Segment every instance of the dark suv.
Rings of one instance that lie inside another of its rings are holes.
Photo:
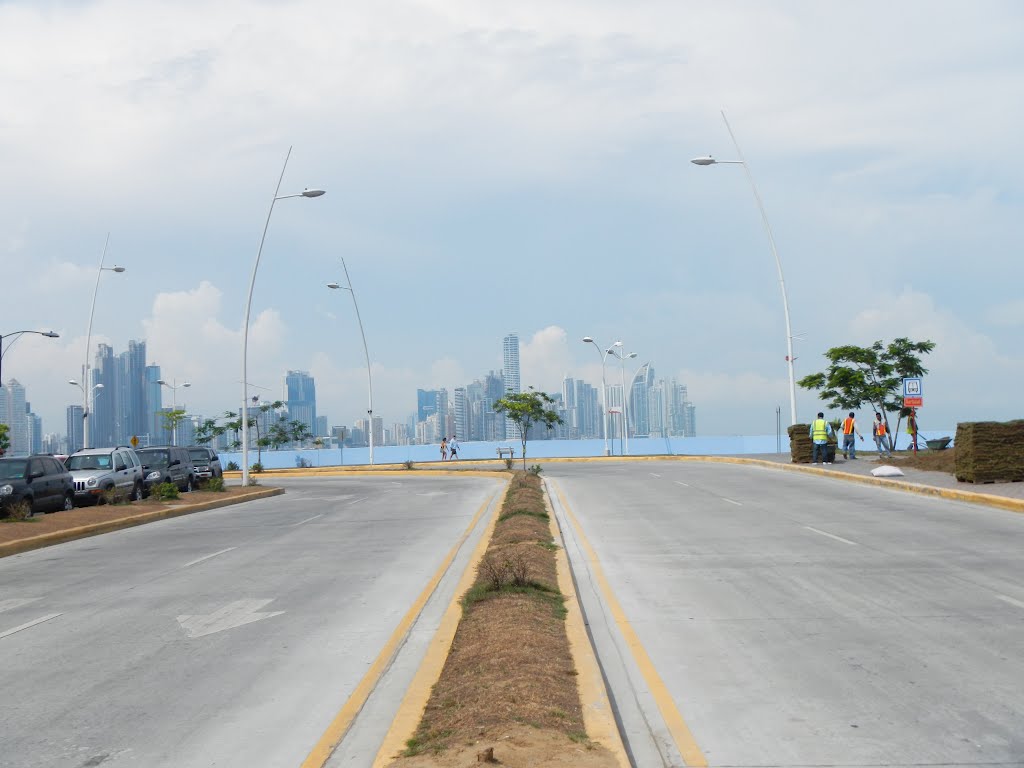
[[[189,453],[185,448],[173,446],[158,446],[139,449],[137,453],[143,465],[143,477],[147,494],[154,485],[165,483],[172,483],[182,491],[192,492],[196,482],[196,471]]]
[[[6,510],[11,505],[21,502],[27,503],[31,514],[41,511],[71,510],[74,506],[75,488],[72,476],[65,466],[52,456],[36,455],[20,458],[0,458],[0,510]]]
[[[187,449],[192,459],[196,472],[196,477],[203,480],[213,478],[223,478],[223,472],[222,464],[218,455],[214,449],[204,446],[189,446]]]

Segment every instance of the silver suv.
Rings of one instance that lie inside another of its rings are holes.
[[[141,500],[143,492],[143,474],[142,463],[133,449],[128,447],[104,448],[83,449],[72,454],[64,461],[74,480],[76,504],[91,501],[102,504],[104,492],[116,489],[126,493],[132,501]]]

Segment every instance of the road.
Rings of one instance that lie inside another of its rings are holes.
[[[598,650],[638,766],[683,765],[682,753],[713,766],[1024,766],[1024,515],[803,474],[714,463],[645,462],[614,465],[547,464],[545,470],[567,538],[567,548]],[[575,516],[582,534],[568,520]]]
[[[286,480],[287,495],[160,522],[0,559],[0,686],[4,708],[0,719],[0,765],[21,768],[79,768],[83,766],[300,766],[480,508],[502,486],[493,479],[387,477]]]

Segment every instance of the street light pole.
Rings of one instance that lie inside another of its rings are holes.
[[[14,341],[9,344],[8,348],[14,344],[23,334],[35,334],[50,338],[59,338],[59,334],[53,331],[22,330],[6,334],[0,334],[0,387],[3,387],[2,364],[3,355],[8,351],[3,348],[4,340],[14,337]]]
[[[374,463],[374,438],[373,405],[372,374],[369,352],[354,290],[352,285],[344,258],[342,256],[341,260],[345,274],[347,286],[336,283],[329,283],[328,288],[348,290],[352,298],[362,338],[367,369],[369,400],[368,407],[369,421],[369,462],[372,467]]]
[[[629,455],[629,439],[628,404],[628,396],[625,388],[624,375],[624,361],[627,359],[633,359],[637,357],[637,353],[633,352],[626,355],[622,349],[622,341],[614,343],[612,348],[608,349],[607,353],[617,358],[620,362],[620,386],[622,387],[623,405],[623,432],[624,444],[623,453]]]
[[[240,413],[242,438],[242,486],[249,486],[248,408],[247,400],[248,396],[247,361],[248,334],[254,285],[268,228],[275,203],[279,200],[298,197],[313,198],[324,195],[324,190],[306,188],[302,193],[279,196],[280,188],[292,149],[290,146],[269,208],[256,258],[254,263],[249,286],[243,325],[243,335],[242,376],[243,394]]]
[[[90,394],[92,394],[93,403],[95,403],[95,399],[104,387],[103,383],[97,383],[91,387],[91,393],[87,389],[85,386],[74,379],[70,379],[67,383],[77,386],[83,393],[83,398],[87,403]],[[70,444],[72,435],[68,435],[70,453],[75,450]],[[82,448],[86,448],[84,437],[84,430],[83,432],[83,443]],[[83,427],[84,429],[85,420],[83,417]]]
[[[581,340],[585,343],[593,344],[597,350],[601,359],[602,371],[602,431],[604,443],[604,455],[609,457],[610,453],[608,439],[606,393],[607,389],[605,375],[605,365],[607,353],[604,348],[597,344],[592,337],[586,336]]]
[[[110,235],[108,231],[104,244],[98,269],[96,282],[92,299],[87,335],[85,354],[85,362],[83,369],[83,448],[89,447],[89,431],[90,401],[90,357],[91,336],[96,303],[101,276],[104,271],[111,271],[117,273],[125,273],[125,267],[116,265],[108,268],[104,266],[105,256],[109,243]]]
[[[172,390],[172,413],[176,412],[176,391],[179,387],[176,383],[176,378],[172,378],[173,383],[169,383],[162,379],[157,380],[157,384],[167,387]],[[172,446],[176,446],[177,423],[175,420],[172,427]],[[188,388],[192,385],[186,381],[179,388]]]
[[[776,265],[782,297],[786,329],[787,351],[786,362],[787,360],[791,411],[791,424],[797,424],[796,395],[796,388],[794,366],[793,339],[788,301],[781,261],[778,254],[772,231],[762,200],[747,162],[744,157],[723,109],[722,116],[737,153],[739,160],[726,161],[718,160],[710,156],[695,158],[691,162],[697,165],[704,166],[720,164],[733,164],[742,165],[752,190],[761,215],[763,224]]]

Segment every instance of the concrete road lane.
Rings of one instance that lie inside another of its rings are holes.
[[[87,765],[192,766],[299,766],[484,502],[501,487],[496,480],[452,478],[313,478],[285,482],[287,495],[111,533],[0,560],[0,684],[5,706],[0,722],[0,766],[74,768]]]
[[[713,463],[648,462],[616,465],[548,465],[545,474],[577,518],[631,630],[635,632],[704,760],[712,766],[1024,765],[1024,515],[803,474]],[[611,626],[616,644],[602,653],[620,706],[634,708],[633,729],[649,731],[650,744],[638,744],[641,765],[682,765],[679,752],[665,746],[667,732],[655,691],[622,638],[622,627]],[[570,540],[568,547],[596,638],[602,634],[602,622],[615,624],[585,551]]]

